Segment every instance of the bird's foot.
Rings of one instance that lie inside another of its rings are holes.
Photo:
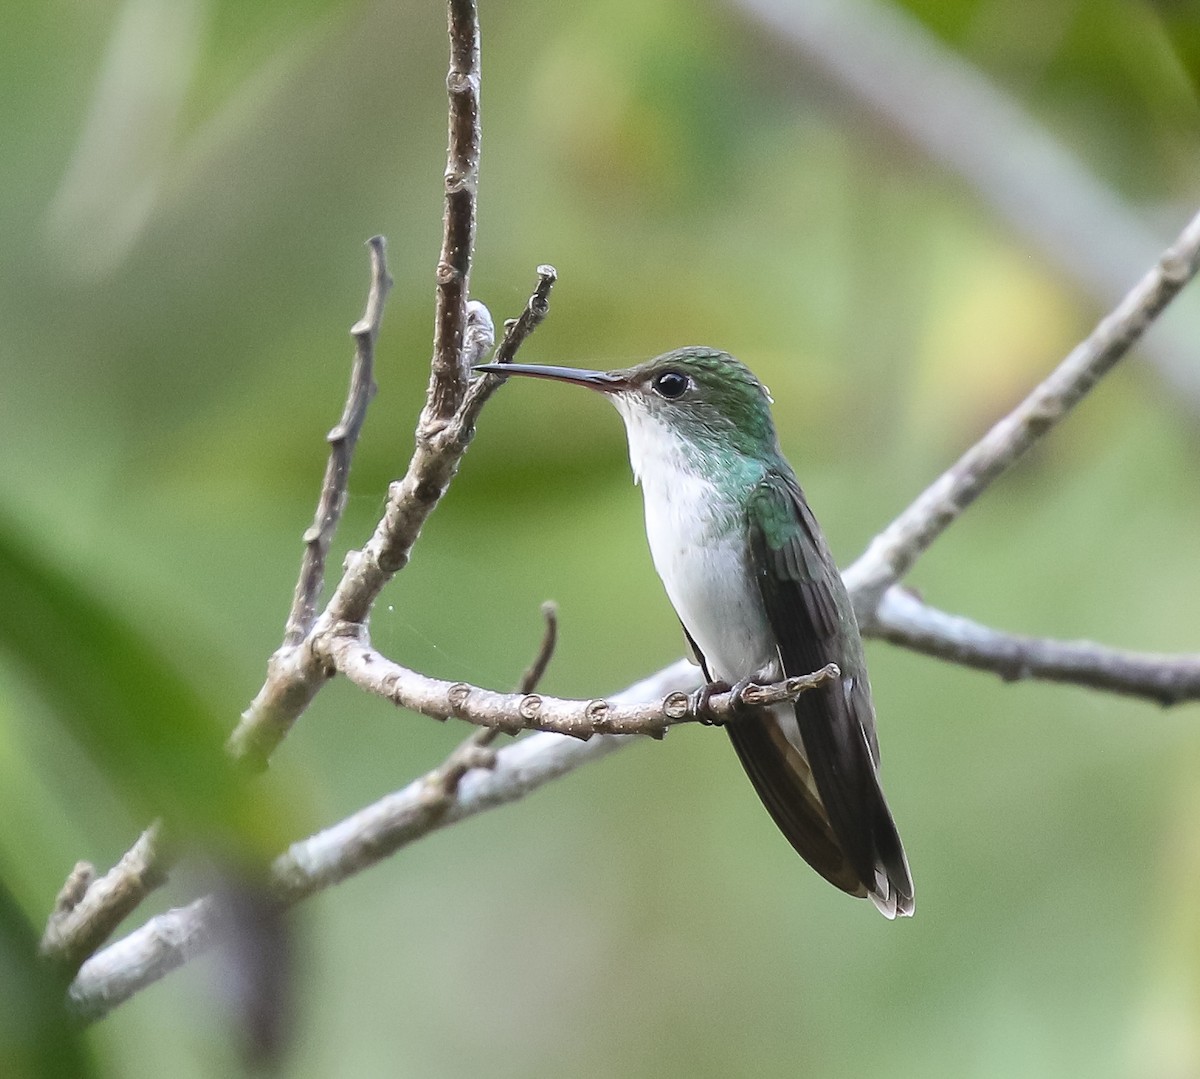
[[[718,680],[707,683],[689,695],[689,708],[692,715],[696,716],[700,723],[704,725],[719,726],[725,721],[713,717],[709,711],[709,703],[712,696],[727,692],[731,689],[730,684],[724,681]]]
[[[736,720],[754,709],[743,701],[743,693],[751,685],[755,684],[753,679],[744,679],[732,684],[722,680],[709,682],[690,695],[689,702],[692,714],[704,725],[723,726],[731,720]],[[730,712],[728,717],[715,717],[708,711],[711,697],[728,692],[731,696]]]

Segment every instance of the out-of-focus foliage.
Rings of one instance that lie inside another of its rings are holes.
[[[281,748],[268,781],[225,794],[208,764],[179,776],[179,747],[195,734],[154,685],[218,718],[212,750],[254,692],[279,637],[323,465],[322,436],[341,411],[353,322],[366,292],[365,237],[386,234],[396,283],[380,341],[378,394],[361,445],[340,547],[363,542],[406,455],[427,375],[445,140],[442,4],[107,0],[93,4],[13,5],[0,38],[0,520],[24,541],[0,608],[0,871],[15,900],[0,950],[22,949],[77,858],[109,866],[136,836],[170,775],[181,800],[212,784],[212,807],[280,843],[333,820],[437,763],[462,734],[331,685]],[[519,804],[433,838],[298,911],[300,1020],[286,1075],[636,1075],[1189,1076],[1200,1073],[1200,714],[1040,684],[1014,685],[872,644],[887,789],[912,858],[919,906],[912,924],[889,925],[806,870],[772,829],[719,732],[696,729],[632,748]],[[560,269],[552,313],[523,358],[611,367],[697,341],[730,348],[772,387],[783,443],[844,561],[1086,332],[1099,312],[998,226],[986,207],[743,23],[735,5],[668,0],[484,1],[484,147],[475,292],[500,319],[520,310],[541,261]],[[650,566],[617,418],[599,400],[549,385],[512,385],[490,405],[458,481],[373,618],[376,645],[428,673],[509,687],[536,647],[541,600],[559,601],[563,642],[544,689],[588,696],[619,686],[680,654],[679,631]],[[1198,422],[1135,357],[1024,465],[998,485],[919,566],[913,582],[932,602],[1006,628],[1166,651],[1200,649],[1196,567]],[[1195,25],[1182,3],[912,0],[910,12],[1044,122],[1168,239],[1200,200]],[[216,963],[201,961],[138,997],[85,1036],[102,1074],[216,1076],[235,1068]],[[158,904],[183,901],[211,882],[187,866]],[[16,597],[52,583],[54,619]],[[112,692],[124,676],[140,706],[122,717]],[[20,964],[3,963],[1,1001],[20,991]]]
[[[62,1007],[63,984],[53,971],[36,957],[37,935],[14,898],[0,881],[0,967],[4,975],[0,982],[0,1069],[5,1076],[77,1076],[84,1079],[97,1073],[84,1047],[81,1032],[71,1024]]]
[[[33,690],[53,708],[66,730],[109,781],[128,810],[142,820],[164,815],[177,842],[187,840],[250,843],[238,856],[266,858],[286,835],[275,809],[261,790],[253,793],[221,753],[221,728],[215,721],[215,712],[135,628],[123,622],[116,608],[98,603],[81,587],[5,530],[0,520],[0,593],[5,597],[5,618],[0,624],[0,646],[32,684]]]

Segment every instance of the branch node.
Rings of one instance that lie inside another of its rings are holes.
[[[459,682],[452,685],[447,694],[449,704],[453,712],[457,715],[466,709],[468,700],[473,688],[467,683]]]
[[[55,900],[53,915],[61,916],[70,913],[84,898],[96,875],[95,867],[87,861],[78,861],[66,879]]]
[[[452,94],[467,94],[479,91],[480,82],[478,77],[469,72],[452,70],[448,72],[446,83],[447,91]]]
[[[691,704],[691,696],[678,690],[664,697],[660,706],[663,713],[670,720],[682,720],[687,717]]]
[[[594,733],[601,734],[612,733],[613,727],[611,718],[612,706],[606,699],[592,699],[587,702],[584,711],[584,715],[591,728],[587,736]]]

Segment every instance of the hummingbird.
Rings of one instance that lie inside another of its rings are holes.
[[[624,420],[634,480],[643,490],[646,528],[653,563],[706,680],[705,693],[813,673],[832,661],[841,675],[787,703],[757,708],[746,706],[724,726],[743,767],[766,809],[795,850],[825,879],[851,895],[869,898],[888,919],[912,914],[914,891],[905,851],[880,785],[875,717],[861,638],[851,601],[822,532],[779,445],[766,388],[747,367],[727,353],[709,347],[685,347],[625,369],[605,371],[525,364],[484,364],[475,370],[553,380],[588,387],[607,396]]]

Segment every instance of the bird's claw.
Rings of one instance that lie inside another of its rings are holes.
[[[731,687],[726,681],[713,681],[707,683],[689,695],[689,707],[692,715],[696,716],[700,723],[704,725],[717,726],[723,725],[724,721],[714,718],[709,712],[709,702],[714,695],[729,691]]]
[[[689,704],[692,712],[703,725],[724,726],[731,719],[736,720],[754,709],[744,702],[743,695],[748,687],[755,684],[754,680],[747,678],[732,684],[721,680],[709,682],[690,695]],[[709,713],[709,706],[712,696],[729,692],[731,699],[729,717],[715,717]]]

